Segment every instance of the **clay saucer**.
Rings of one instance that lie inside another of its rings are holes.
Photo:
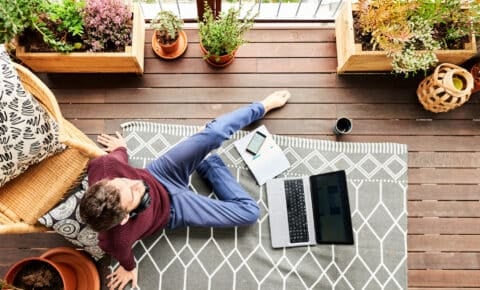
[[[41,257],[52,261],[58,263],[66,264],[73,269],[77,277],[77,290],[100,290],[100,278],[97,269],[95,265],[88,257],[72,248],[66,247],[60,247],[46,251]]]
[[[179,32],[179,37],[178,39],[179,43],[178,48],[176,51],[169,53],[165,52],[156,40],[155,35],[156,34],[153,34],[152,39],[152,48],[155,53],[160,57],[164,59],[175,59],[183,55],[187,48],[188,41],[187,40],[187,36],[186,34],[183,30]]]

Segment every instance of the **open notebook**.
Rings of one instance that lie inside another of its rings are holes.
[[[275,142],[265,126],[262,125],[244,137],[233,143],[235,147],[249,168],[259,185],[263,185],[267,180],[275,177],[290,167],[290,164],[282,150]],[[258,153],[254,155],[246,151],[248,144],[257,130],[264,134],[266,138]]]

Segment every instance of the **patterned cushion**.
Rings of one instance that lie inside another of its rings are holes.
[[[64,200],[49,212],[39,219],[39,222],[47,227],[53,228],[54,230],[76,246],[82,248],[97,260],[103,257],[104,253],[98,246],[98,234],[82,221],[79,212],[79,207],[80,201],[88,187],[88,178],[86,175],[80,184],[70,192],[70,196]]]
[[[30,166],[40,162],[46,158],[61,151],[65,148],[63,144],[59,143],[58,136],[58,125],[41,106],[34,97],[24,89],[5,49],[4,45],[0,45],[0,187],[10,180],[24,172]]]

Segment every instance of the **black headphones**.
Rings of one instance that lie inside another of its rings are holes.
[[[149,193],[149,186],[143,180],[144,188],[145,186],[145,191],[138,206],[133,210],[129,213],[129,218],[133,218],[137,216],[140,213],[145,210],[150,206],[151,202],[151,197]]]

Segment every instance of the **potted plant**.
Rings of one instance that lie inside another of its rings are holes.
[[[5,2],[0,9],[0,18],[5,20],[0,23],[0,39],[4,42],[15,48],[15,56],[34,71],[43,72],[69,72],[73,73],[96,72],[134,72],[138,74],[143,73],[144,28],[144,20],[138,4],[131,6],[127,5],[121,0],[62,0],[58,1],[44,0],[18,0]]]
[[[81,290],[85,289],[92,290],[100,290],[100,277],[95,265],[88,257],[72,248],[66,247],[57,247],[47,251],[39,257],[28,257],[13,264],[6,273],[4,281],[0,280],[0,287],[6,287],[3,289],[17,289],[15,288],[7,288],[13,286],[22,289],[44,289],[53,290],[57,289],[70,290]]]
[[[456,64],[461,64],[477,53],[474,32],[480,30],[480,3],[467,2],[462,0],[440,1],[359,0],[357,4],[344,3],[336,20],[336,29],[338,72],[392,71],[409,75],[421,71],[426,71],[434,66],[439,62],[446,62]]]
[[[14,264],[8,271],[5,277],[6,283],[11,284],[16,287],[27,290],[32,289],[43,289],[58,290],[62,289],[69,290],[75,290],[77,286],[77,281],[73,270],[69,267],[61,263],[54,263],[46,259],[38,257],[32,257],[30,258],[26,258]]]
[[[202,20],[199,23],[200,45],[204,58],[210,65],[218,67],[223,67],[232,63],[237,50],[241,45],[245,43],[244,34],[253,27],[254,19],[256,15],[253,14],[253,6],[246,14],[243,20],[239,18],[240,16],[240,9],[230,8],[227,12],[223,12],[215,19],[211,7],[205,2],[205,9]]]
[[[167,59],[173,59],[182,55],[185,51],[187,47],[187,37],[183,29],[184,22],[172,12],[165,10],[158,13],[156,17],[151,22],[150,26],[154,31],[152,38],[152,49],[159,57]]]

